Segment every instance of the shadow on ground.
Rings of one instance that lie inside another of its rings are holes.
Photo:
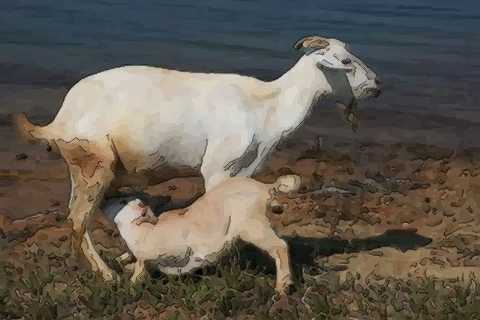
[[[288,237],[282,237],[288,242],[292,269],[296,278],[301,280],[302,269],[307,268],[318,267],[318,262],[314,261],[319,258],[341,253],[353,253],[365,251],[369,251],[381,248],[394,248],[404,252],[426,246],[432,242],[431,238],[425,237],[417,233],[416,230],[397,230],[388,230],[381,235],[359,239],[354,239],[350,241],[342,239],[328,238]],[[254,246],[247,243],[242,243],[239,248],[240,265],[244,268],[251,268],[260,269],[264,272],[270,274],[275,274],[275,266],[273,260],[266,254]],[[337,266],[330,268],[326,268],[322,271],[340,271],[346,269],[346,266],[342,267]]]

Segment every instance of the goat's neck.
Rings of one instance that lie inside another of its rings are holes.
[[[279,132],[283,135],[290,133],[303,123],[308,116],[312,107],[316,102],[320,96],[328,94],[331,89],[322,73],[312,62],[312,61],[304,56],[288,71],[280,78],[270,83],[270,84],[281,91],[275,102],[271,107],[271,111],[266,121],[267,128],[274,128],[276,136]]]

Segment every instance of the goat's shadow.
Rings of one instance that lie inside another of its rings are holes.
[[[319,267],[315,263],[315,258],[329,256],[335,254],[348,253],[352,253],[372,250],[384,247],[396,248],[404,252],[426,246],[430,243],[433,239],[417,234],[415,230],[405,230],[391,229],[380,235],[361,239],[346,240],[330,238],[286,237],[282,237],[288,244],[293,275],[297,280],[302,281],[302,271],[306,267]],[[252,245],[241,241],[237,251],[239,259],[238,260],[242,269],[251,268],[262,271],[267,274],[275,275],[275,265],[273,260],[264,252]],[[199,270],[194,274],[199,275],[215,274],[215,264],[213,266]],[[222,263],[231,263],[236,254],[231,253],[222,258]],[[152,276],[156,277],[161,276],[161,272],[150,270]],[[338,270],[334,268],[333,271]]]
[[[302,271],[304,268],[319,267],[315,263],[316,258],[328,256],[335,254],[348,253],[352,253],[364,251],[368,251],[384,247],[396,248],[404,252],[426,246],[431,243],[432,239],[419,234],[414,230],[405,230],[393,229],[387,231],[380,235],[361,239],[354,239],[350,241],[341,239],[327,238],[291,237],[282,237],[288,244],[292,270],[295,278],[301,280]],[[275,266],[273,260],[266,254],[251,244],[243,243],[239,248],[240,264],[242,268],[251,267],[261,270],[268,274],[275,274]]]

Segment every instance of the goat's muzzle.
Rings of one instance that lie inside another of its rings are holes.
[[[368,94],[371,96],[376,98],[380,96],[382,92],[383,91],[379,88],[370,88],[372,89],[368,89]]]

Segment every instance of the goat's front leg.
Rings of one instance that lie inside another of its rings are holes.
[[[135,262],[134,267],[134,272],[130,280],[133,283],[137,283],[138,281],[142,281],[145,279],[146,273],[145,265],[143,260],[139,259]]]
[[[230,177],[230,174],[227,169],[226,171],[222,165],[218,165],[215,163],[207,162],[202,163],[201,171],[204,182],[204,188],[206,193]]]
[[[233,135],[217,142],[209,142],[203,160],[201,168],[201,173],[204,179],[205,193],[229,178],[239,175],[245,176],[244,171],[252,165],[258,157],[258,143],[254,136],[253,137]]]
[[[277,236],[266,219],[262,221],[255,220],[246,222],[246,226],[245,231],[240,234],[241,239],[254,245],[269,254],[274,259],[276,267],[276,291],[281,295],[285,295],[289,293],[293,287],[288,250],[286,242]]]

